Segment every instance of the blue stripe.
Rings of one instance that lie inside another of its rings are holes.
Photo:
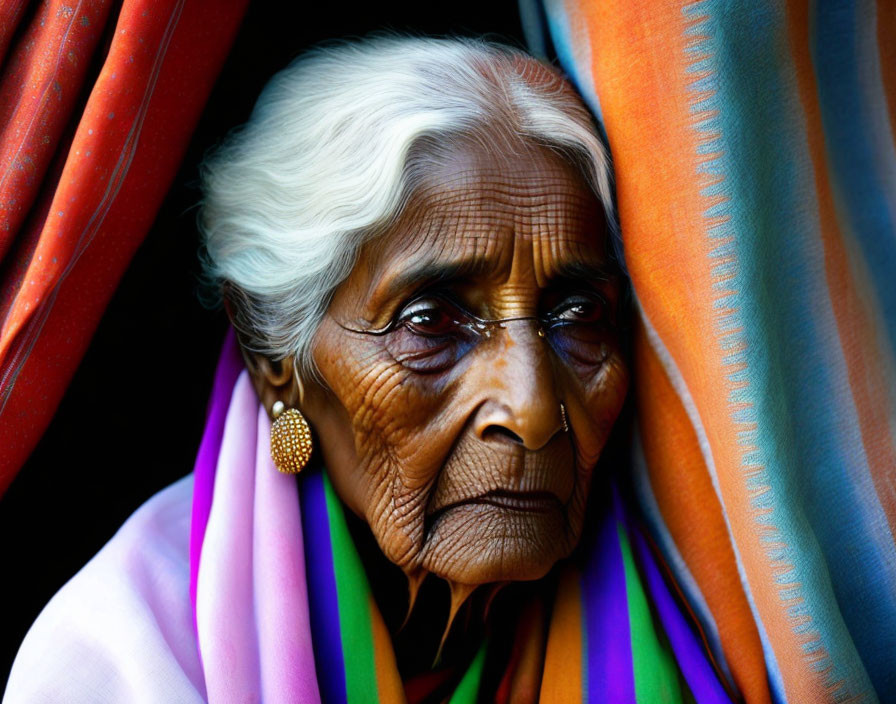
[[[303,476],[300,487],[300,496],[309,598],[309,612],[313,639],[316,671],[323,701],[329,704],[343,704],[347,702],[345,671],[341,637],[336,583],[323,478],[320,469]]]
[[[861,77],[873,67],[878,68],[877,39],[873,21],[862,26],[860,17],[873,18],[876,11],[873,2],[829,0],[821,5],[812,2],[812,54],[818,81],[818,92],[833,182],[836,186],[839,215],[856,239],[872,276],[892,349],[896,349],[896,285],[893,280],[896,269],[896,243],[892,197],[881,178],[881,155],[893,158],[892,131],[880,132],[881,120],[875,120],[873,101],[879,109],[887,110],[882,95],[870,96],[863,93]],[[888,116],[881,123],[888,128]],[[873,89],[880,91],[879,82]]]
[[[521,24],[529,52],[545,62],[550,60],[553,47],[551,46],[544,9],[541,0],[518,0],[518,6]]]
[[[896,347],[896,224],[893,211],[893,184],[885,184],[884,172],[896,168],[888,116],[881,89],[874,3],[833,1],[812,5],[812,56],[817,76],[818,94],[837,209],[845,239],[854,238],[853,255],[862,257],[875,289],[878,319],[883,322],[890,345],[887,355]],[[851,503],[844,506],[839,497],[836,501],[847,521],[831,521],[831,554],[841,557],[833,568],[835,583],[844,617],[852,627],[853,638],[879,694],[896,692],[896,671],[891,664],[896,643],[896,609],[892,608],[896,585],[893,538],[873,485],[861,472],[862,482],[837,488],[847,490]],[[888,637],[890,647],[883,646],[881,636]]]
[[[637,704],[636,698],[630,625],[624,566],[613,507],[610,503],[607,488],[594,487],[592,493],[599,490],[606,502],[595,501],[589,509],[596,522],[587,525],[588,539],[583,539],[582,554],[587,556],[581,581],[584,622],[583,627],[584,649],[587,664],[583,673],[587,679],[588,702],[594,704],[609,702]]]
[[[731,411],[733,418],[745,424],[739,440],[745,451],[742,469],[768,557],[784,569],[776,578],[780,598],[790,617],[803,620],[793,631],[808,639],[803,648],[808,659],[827,652],[813,664],[835,696],[873,694],[867,674],[840,611],[841,594],[831,582],[849,555],[837,541],[848,528],[832,520],[831,507],[857,523],[868,509],[855,485],[857,478],[868,475],[828,291],[818,224],[813,173],[799,104],[783,10],[776,3],[745,5],[707,0],[698,9],[710,17],[700,28],[708,37],[705,48],[711,58],[702,63],[713,72],[702,87],[718,91],[700,107],[719,112],[702,126],[721,135],[705,149],[723,154],[705,169],[724,178],[718,186],[706,189],[706,195],[723,195],[727,200],[706,213],[709,217],[728,216],[728,221],[712,229],[710,238],[734,237],[732,245],[718,246],[715,256],[736,255],[735,264],[720,264],[714,273],[733,273],[735,278],[719,286],[732,289],[718,304],[735,311],[717,330],[718,341],[730,364],[746,364],[745,370],[731,373],[729,381],[749,383],[730,392],[729,403],[748,405]],[[867,569],[868,540],[854,542],[862,568],[839,582],[846,589]],[[772,673],[776,697],[784,699],[779,672]],[[824,556],[836,556],[842,565],[829,565]],[[723,337],[722,332],[742,331]]]
[[[599,99],[595,91],[590,61],[586,60],[586,56],[590,56],[592,49],[586,36],[574,37],[568,14],[565,8],[564,0],[543,0],[549,30],[557,57],[568,76],[597,119],[599,128],[606,144],[606,136],[604,132],[602,112]]]

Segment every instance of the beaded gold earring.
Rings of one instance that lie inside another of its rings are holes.
[[[301,412],[294,408],[286,409],[282,401],[276,401],[272,408],[272,414],[275,419],[271,427],[271,457],[277,469],[282,473],[297,474],[306,466],[312,453],[312,443],[310,427]]]

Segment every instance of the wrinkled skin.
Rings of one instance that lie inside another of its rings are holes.
[[[547,148],[517,144],[511,147],[464,145],[429,165],[425,184],[413,195],[400,218],[383,236],[363,247],[353,273],[338,289],[314,340],[313,353],[324,384],[305,379],[301,405],[289,365],[260,364],[254,373],[256,388],[268,409],[276,399],[301,408],[319,437],[323,459],[339,496],[370,528],[384,555],[412,578],[430,572],[448,581],[458,602],[479,584],[540,578],[575,547],[581,533],[591,474],[628,391],[628,372],[613,322],[620,282],[608,263],[605,220],[599,202],[573,167]],[[552,313],[587,328],[585,348],[559,344],[532,318]],[[519,318],[474,335],[453,323],[465,311],[483,319]],[[564,431],[560,403],[565,405],[570,432]]]

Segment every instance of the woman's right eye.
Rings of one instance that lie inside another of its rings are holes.
[[[437,373],[449,369],[475,345],[476,336],[470,324],[470,317],[459,307],[440,297],[429,296],[416,299],[402,309],[393,324],[391,333],[387,335],[386,343],[388,350],[395,360],[413,371],[420,373]]]
[[[397,320],[398,325],[404,326],[416,334],[431,337],[442,337],[457,332],[458,327],[462,325],[465,317],[458,308],[441,299],[433,298],[423,298],[414,301],[403,309]]]

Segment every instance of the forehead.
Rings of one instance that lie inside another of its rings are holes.
[[[438,158],[426,159],[421,180],[399,219],[383,235],[365,246],[348,284],[374,307],[388,297],[410,272],[429,270],[457,270],[466,277],[503,282],[514,272],[525,271],[539,287],[573,268],[603,268],[607,259],[607,234],[602,207],[580,173],[565,159],[546,147],[518,144],[499,147],[463,143]]]

